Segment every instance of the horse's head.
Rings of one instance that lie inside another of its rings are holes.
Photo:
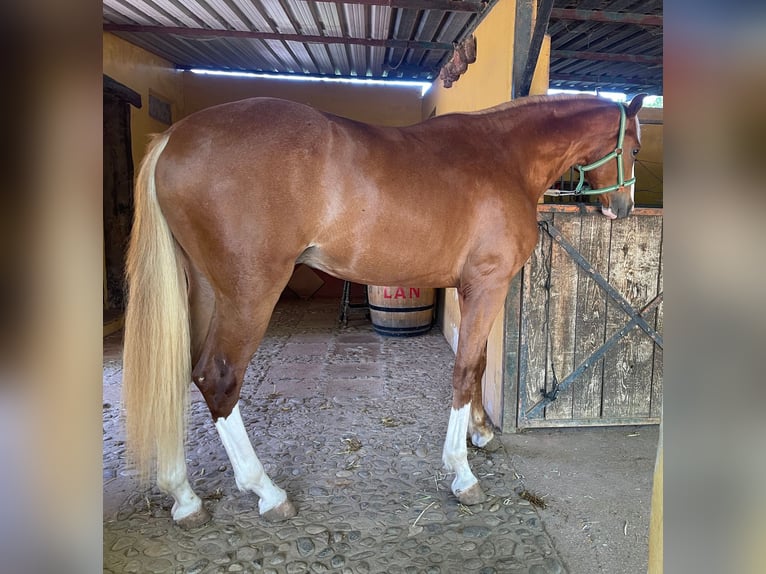
[[[637,116],[646,94],[638,94],[628,105],[618,104],[620,112],[620,121],[614,142],[605,143],[606,153],[585,166],[579,165],[575,168],[580,171],[581,185],[583,178],[587,179],[591,189],[586,193],[599,195],[602,203],[602,213],[611,219],[627,217],[633,211],[635,182],[634,169],[635,159],[641,147],[639,122]]]

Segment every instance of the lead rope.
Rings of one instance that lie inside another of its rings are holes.
[[[553,358],[553,349],[550,328],[550,295],[552,275],[552,238],[551,241],[551,253],[546,257],[544,253],[542,257],[545,268],[547,272],[547,278],[545,283],[546,299],[545,322],[545,327],[547,339],[547,362],[550,367],[552,381],[551,390],[547,391],[544,388],[539,390],[543,397],[551,402],[556,401],[559,390],[559,383],[555,372],[555,368]],[[550,239],[551,235],[547,233],[548,222],[544,220],[540,220],[537,225],[546,233]]]

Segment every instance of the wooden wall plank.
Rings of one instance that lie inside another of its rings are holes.
[[[546,387],[546,354],[547,346],[546,307],[548,272],[550,261],[552,240],[548,234],[540,231],[538,242],[532,255],[523,268],[523,299],[521,319],[521,376],[525,383],[519,394],[519,409],[521,410],[526,402],[527,409],[541,399],[540,390]],[[553,215],[547,214],[538,214],[541,219],[552,221]],[[532,418],[543,418],[543,413],[539,413]],[[520,427],[525,422],[520,419]]]
[[[577,300],[578,266],[565,250],[554,241],[551,256],[551,282],[549,308],[550,346],[548,360],[552,365],[558,381],[562,380],[573,371],[576,365],[574,361],[577,311]],[[554,216],[554,224],[570,244],[579,251],[581,222],[583,218],[578,214],[559,213]],[[546,408],[545,419],[572,419],[573,390],[570,386],[560,392],[556,400]],[[546,383],[546,390],[551,390],[553,383],[553,372],[548,372]]]
[[[663,382],[663,349],[654,344],[654,353],[650,412],[652,417],[660,417],[662,412]],[[657,293],[663,292],[664,274],[664,231],[662,235],[663,238],[660,251],[660,264]],[[664,299],[656,311],[656,316],[654,326],[657,331],[661,336],[663,333],[663,319]]]
[[[586,273],[584,269],[580,269],[578,285],[575,351],[575,362],[577,366],[603,344],[606,339],[605,333],[606,323],[606,294]],[[611,221],[600,215],[583,215],[581,227],[580,252],[586,260],[590,262],[594,270],[605,277],[608,277],[609,253],[611,230]],[[573,385],[573,416],[574,420],[598,419],[601,415],[604,358],[602,358],[586,370]]]
[[[610,251],[610,264],[608,281],[623,295],[634,308],[640,308],[655,296],[658,279],[661,238],[661,218],[649,216],[629,218],[613,223]],[[646,417],[650,416],[651,386],[654,352],[654,344],[640,329],[635,328],[605,356],[604,369],[604,388],[602,417]],[[628,320],[627,315],[615,305],[607,304],[607,336],[620,329]]]
[[[494,426],[502,429],[504,358],[504,330],[505,320],[503,307],[492,325],[487,344],[487,361],[484,375],[481,382],[483,403],[486,412]]]
[[[521,271],[511,280],[505,304],[505,335],[504,340],[505,350],[503,392],[502,432],[515,432],[518,424],[519,384],[519,358],[522,275]]]

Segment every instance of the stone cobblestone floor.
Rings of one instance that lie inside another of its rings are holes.
[[[352,319],[344,329],[337,325],[337,302],[289,302],[278,305],[265,340],[247,370],[240,408],[257,453],[273,480],[286,490],[299,511],[295,518],[276,525],[260,519],[255,495],[238,492],[230,465],[200,394],[193,391],[187,453],[190,481],[214,518],[207,525],[186,531],[173,525],[170,516],[171,499],[154,488],[142,490],[124,464],[124,443],[120,422],[121,332],[105,339],[103,429],[104,451],[104,572],[201,573],[213,572],[316,573],[510,573],[553,574],[566,571],[534,507],[517,495],[520,481],[503,449],[490,453],[469,447],[469,461],[489,499],[470,509],[459,504],[449,491],[451,479],[442,469],[441,452],[451,401],[450,377],[454,356],[438,331],[414,338],[385,338],[374,333],[368,321]]]

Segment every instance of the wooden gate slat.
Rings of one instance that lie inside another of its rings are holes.
[[[525,383],[519,394],[520,404],[520,411],[524,413],[524,406],[534,404],[541,398],[540,390],[545,388],[546,383],[547,345],[546,308],[548,269],[551,255],[552,239],[548,234],[540,232],[538,242],[534,251],[523,270],[522,339],[521,374]],[[552,221],[553,214],[540,214],[541,219]],[[533,415],[532,419],[544,418],[544,414]]]
[[[579,271],[575,352],[575,363],[580,364],[606,341],[606,293],[578,266]],[[605,276],[608,272],[611,221],[599,216],[582,217],[580,252],[592,264],[595,271]],[[573,419],[597,419],[601,413],[603,377],[603,359],[599,359],[573,384],[574,391]]]
[[[655,344],[654,351],[651,398],[650,415],[653,418],[660,418],[662,411],[663,383],[663,349]],[[659,293],[664,291],[663,279],[664,275],[663,271],[664,257],[664,239],[661,243],[658,285],[657,289]],[[656,314],[655,328],[660,335],[664,332],[663,325],[663,316],[664,302],[659,305]]]
[[[634,217],[622,221],[617,225],[612,226],[609,273],[608,282],[618,290],[633,307],[640,307],[655,296],[658,277],[661,234],[656,217]],[[602,417],[648,417],[650,413],[652,375],[654,356],[654,343],[641,331],[634,329],[606,355],[604,365],[604,377]],[[625,313],[610,302],[607,307],[607,337],[625,324]]]
[[[548,352],[548,361],[552,362],[558,382],[567,376],[575,368],[575,337],[576,333],[578,266],[559,244],[553,243],[551,257],[551,283],[549,309],[550,345]],[[560,213],[554,215],[554,224],[575,248],[579,250],[581,219],[580,214]],[[572,419],[573,394],[572,386],[561,390],[555,402],[546,407],[545,419]],[[549,372],[546,379],[546,390],[550,390],[553,384],[553,373]]]

